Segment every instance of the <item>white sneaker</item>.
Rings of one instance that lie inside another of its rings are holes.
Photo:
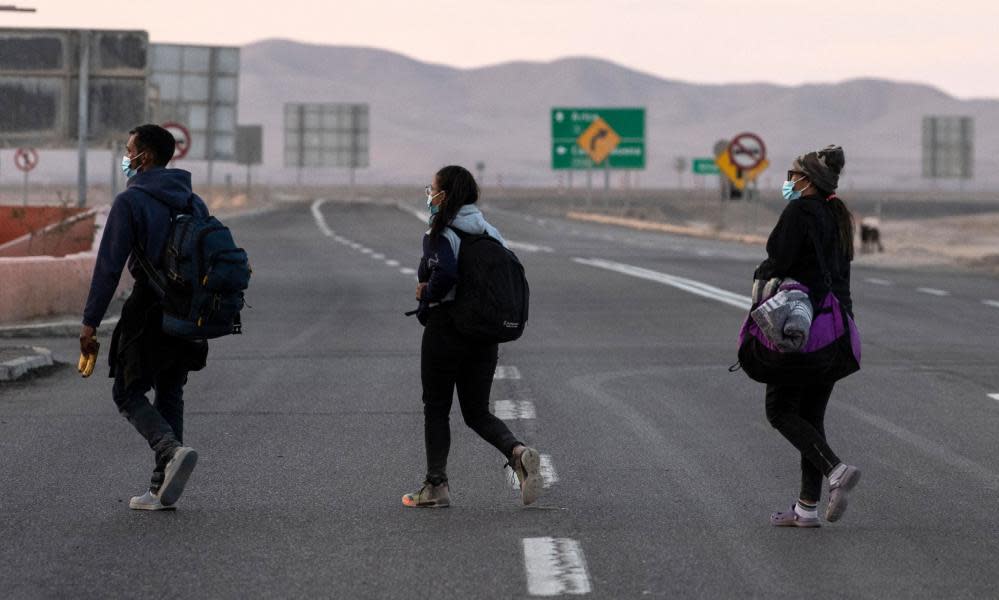
[[[162,504],[158,496],[151,491],[147,490],[144,495],[132,497],[129,502],[129,508],[133,510],[147,510],[151,511],[166,510],[172,510],[176,508],[176,505],[166,506]]]

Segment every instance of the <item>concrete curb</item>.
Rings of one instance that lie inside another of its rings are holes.
[[[29,348],[24,348],[25,353],[31,351],[31,353],[21,357],[2,362],[0,362],[0,382],[7,381],[13,381],[23,376],[32,370],[54,365],[51,353],[48,349],[39,347],[31,347]]]
[[[79,319],[50,322],[4,326],[0,326],[0,339],[33,338],[58,337],[75,337],[79,335],[82,324]],[[112,327],[118,323],[120,316],[114,316],[102,321],[101,328]]]
[[[662,232],[699,238],[738,242],[746,244],[761,245],[765,244],[767,239],[761,236],[748,234],[738,234],[705,230],[652,221],[646,221],[638,219],[575,211],[569,211],[566,215],[568,219],[620,226],[638,230]]]

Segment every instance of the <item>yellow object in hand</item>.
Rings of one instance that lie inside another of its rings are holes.
[[[93,338],[94,352],[90,353],[81,353],[78,363],[78,372],[85,378],[91,376],[95,368],[100,345],[95,338]]]

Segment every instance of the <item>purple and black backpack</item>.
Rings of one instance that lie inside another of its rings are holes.
[[[803,350],[799,352],[785,352],[780,350],[761,330],[751,316],[747,317],[740,331],[738,341],[738,367],[745,371],[749,377],[761,383],[787,385],[804,385],[818,383],[832,383],[859,370],[861,359],[861,343],[859,331],[853,319],[831,291],[832,277],[826,266],[817,238],[810,231],[827,292],[817,309],[813,306],[813,317],[807,342]],[[772,295],[753,303],[750,312],[769,299]],[[807,287],[799,284],[794,287],[808,293]]]

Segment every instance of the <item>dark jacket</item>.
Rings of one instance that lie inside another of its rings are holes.
[[[126,390],[141,381],[152,381],[159,372],[171,368],[198,370],[205,366],[208,348],[206,343],[186,341],[163,334],[161,329],[162,309],[159,298],[147,282],[148,278],[135,259],[134,252],[143,252],[153,265],[159,265],[167,241],[172,213],[185,211],[204,216],[209,214],[204,202],[192,191],[190,173],[179,169],[154,168],[136,175],[129,180],[127,189],[117,196],[110,211],[95,266],[93,278],[84,314],[84,324],[98,327],[117,287],[126,264],[137,283],[123,308],[121,318],[113,334],[109,357],[112,377],[123,377]]]
[[[180,212],[190,209],[195,215],[208,216],[208,210],[203,201],[192,190],[190,172],[178,169],[153,168],[142,172],[129,179],[126,190],[117,196],[109,213],[94,270],[89,294],[84,312],[83,324],[94,327],[99,326],[118,286],[122,272],[127,263],[130,272],[137,281],[143,281],[147,278],[131,254],[136,248],[144,248],[146,256],[154,266],[159,264],[169,231],[171,211]]]
[[[808,196],[789,202],[769,237],[766,247],[768,256],[754,273],[754,279],[792,278],[809,287],[812,304],[818,307],[827,290],[811,236],[816,236],[832,280],[831,290],[852,317],[853,311],[850,287],[850,261],[846,250],[842,246],[835,216],[825,199],[820,196]]]

